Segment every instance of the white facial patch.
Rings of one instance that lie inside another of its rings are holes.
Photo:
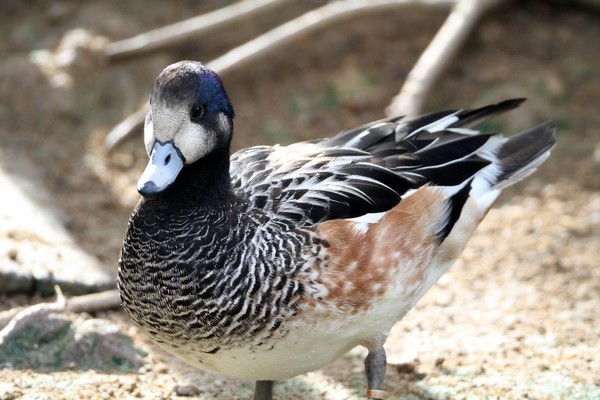
[[[175,145],[184,156],[186,164],[190,164],[200,159],[209,153],[216,145],[216,140],[214,132],[207,130],[204,125],[193,123],[189,121],[188,122],[184,122],[179,130],[175,135],[174,140]]]
[[[144,129],[144,140],[145,146],[148,156],[152,155],[151,154],[152,148],[155,141],[154,132],[153,127],[152,112],[150,112],[145,116]]]
[[[185,158],[185,164],[191,164],[209,153],[215,145],[215,139],[214,134],[206,129],[202,124],[192,123],[189,118],[189,112],[185,107],[177,108],[154,107],[150,113],[153,115],[146,117],[145,134],[145,141],[146,147],[149,153],[156,140],[163,143],[169,142],[173,142],[175,146]]]

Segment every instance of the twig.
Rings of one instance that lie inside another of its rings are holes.
[[[228,73],[234,66],[238,67],[279,48],[290,41],[310,32],[344,18],[350,17],[360,12],[402,5],[441,5],[445,6],[455,4],[456,0],[353,0],[351,1],[336,1],[309,12],[278,27],[230,51],[224,55],[208,63],[207,66],[220,74]],[[110,151],[142,124],[149,106],[145,105],[129,116],[110,132],[105,143],[107,150]],[[119,132],[113,134],[118,128]]]
[[[121,301],[118,290],[109,290],[107,291],[79,296],[67,299],[66,304],[66,310],[77,313],[80,312],[88,312],[88,313],[101,311],[120,307]]]
[[[484,14],[506,0],[460,0],[456,5],[436,35],[408,75],[402,88],[399,93],[393,100],[386,110],[388,115],[403,115],[414,116],[420,113],[433,86],[464,43],[470,33]]]
[[[109,152],[113,149],[129,135],[138,129],[143,126],[146,114],[148,111],[148,107],[146,104],[136,111],[128,116],[111,130],[107,135],[105,139],[105,147]]]
[[[231,68],[253,60],[277,49],[291,41],[322,27],[362,12],[401,5],[450,5],[456,2],[452,0],[354,0],[350,1],[336,1],[304,14],[232,50],[206,65],[220,74],[227,72]]]
[[[28,323],[33,320],[41,319],[50,314],[58,312],[62,312],[65,308],[65,299],[59,287],[55,286],[57,297],[56,301],[53,303],[40,303],[23,309],[19,309],[4,328],[0,330],[0,346],[14,333],[18,331]]]
[[[42,303],[27,307],[18,307],[0,313],[0,344],[7,335],[22,326],[28,321],[47,315],[54,312],[69,311],[78,313],[81,312],[95,312],[115,308],[120,305],[120,298],[117,290],[112,290],[74,297],[66,300],[58,288],[57,290],[57,301],[53,303]]]
[[[182,21],[140,34],[134,37],[110,43],[105,50],[106,55],[111,59],[131,56],[165,47],[218,27],[226,23],[234,22],[235,20],[252,15],[259,11],[263,11],[268,8],[278,4],[284,3],[287,0],[244,0],[226,7],[221,8],[215,11]]]

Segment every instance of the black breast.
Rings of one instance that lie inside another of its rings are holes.
[[[231,346],[247,341],[249,337],[265,340],[275,334],[283,334],[280,322],[296,314],[304,290],[307,260],[302,258],[303,250],[310,242],[308,233],[293,231],[290,227],[250,212],[242,204],[231,204],[218,208],[192,208],[152,207],[143,202],[131,218],[121,254],[118,283],[124,308],[135,322],[156,340],[176,347],[180,343],[193,342],[209,351],[222,346]]]

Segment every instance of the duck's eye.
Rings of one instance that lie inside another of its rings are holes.
[[[193,105],[190,111],[190,119],[194,122],[196,122],[201,119],[204,114],[205,110],[204,106],[200,105]]]

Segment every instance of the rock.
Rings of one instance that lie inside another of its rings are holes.
[[[53,312],[46,314],[42,314],[28,320],[17,328],[6,334],[6,329],[2,332],[3,339],[0,343],[0,367],[21,368],[46,371],[57,371],[71,369],[105,371],[134,371],[142,366],[144,353],[135,347],[130,337],[123,333],[119,327],[107,320],[95,319],[85,319],[69,313]]]
[[[35,200],[26,193],[28,182],[6,174],[0,168],[0,186],[2,190],[2,207],[0,207],[0,294],[27,293],[37,292],[46,295],[54,294],[54,285],[59,285],[64,293],[79,294],[100,291],[113,288],[115,279],[113,270],[82,250],[68,232],[61,222],[60,218],[49,211],[48,204],[43,201],[44,188],[38,186],[34,189],[37,193]],[[0,151],[0,162],[3,155]]]
[[[88,369],[129,370],[137,370],[143,363],[140,350],[134,347],[130,337],[123,333],[119,327],[106,320],[101,319],[79,320],[75,324],[75,330],[72,341],[66,346],[63,355],[64,363],[76,365],[77,369]]]
[[[395,365],[396,371],[401,374],[412,374],[416,372],[416,365],[413,363],[408,362],[410,363],[403,363]]]
[[[199,388],[193,385],[176,385],[174,388],[174,393],[178,396],[187,397],[196,396],[200,394],[201,392]]]
[[[441,307],[447,307],[453,303],[454,299],[454,295],[452,292],[448,291],[440,291],[440,293],[436,296],[435,303],[437,305]]]
[[[50,314],[41,319],[34,319],[29,323],[8,335],[0,345],[0,366],[8,366],[12,368],[54,369],[60,358],[60,348],[64,347],[65,340],[70,334],[70,321],[62,315],[58,314]]]

